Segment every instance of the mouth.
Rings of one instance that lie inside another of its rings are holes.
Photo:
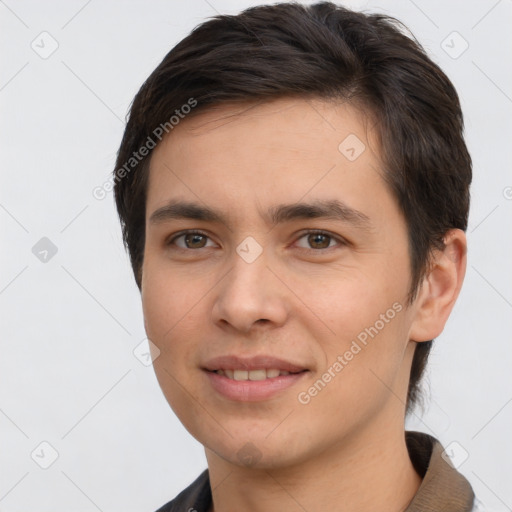
[[[206,374],[213,389],[225,398],[232,400],[250,402],[267,400],[299,382],[308,373],[309,369],[292,362],[269,356],[259,356],[245,358],[234,356],[223,356],[210,360],[201,368]]]
[[[272,356],[268,355],[260,355],[249,357],[244,357],[232,355],[225,355],[208,360],[203,366],[204,370],[212,372],[221,372],[220,374],[235,380],[262,380],[266,378],[273,378],[282,375],[288,375],[294,373],[298,373],[309,370],[305,366]]]
[[[268,379],[272,379],[277,377],[284,376],[293,375],[307,371],[308,370],[302,370],[298,372],[291,372],[274,368],[267,369],[263,368],[263,369],[248,370],[240,369],[219,369],[212,372],[226,377],[229,379],[237,381],[260,381]]]

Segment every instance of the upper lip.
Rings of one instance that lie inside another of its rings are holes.
[[[224,355],[209,360],[204,364],[203,368],[209,371],[223,370],[227,369],[236,370],[241,370],[276,369],[283,371],[287,371],[294,374],[308,369],[306,368],[282,359],[266,355],[261,355],[250,357],[240,357],[232,355]]]

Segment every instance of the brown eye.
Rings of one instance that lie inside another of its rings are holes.
[[[182,233],[172,238],[167,244],[169,246],[176,246],[181,249],[200,249],[205,248],[211,246],[211,241],[207,235],[200,232],[194,231]],[[210,245],[207,245],[208,241],[210,241]]]
[[[197,234],[190,234],[184,235],[184,237],[185,245],[189,248],[200,248],[204,247],[206,242],[206,238],[204,235],[196,233]]]
[[[306,240],[305,245],[304,242],[298,243],[299,247],[303,249],[316,250],[329,249],[335,247],[336,245],[343,246],[344,244],[342,240],[328,233],[320,231],[310,231],[303,234],[298,240]]]
[[[319,249],[321,249],[329,247],[331,238],[329,235],[315,233],[313,234],[308,235],[308,242],[312,248]]]

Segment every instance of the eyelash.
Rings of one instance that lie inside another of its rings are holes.
[[[303,232],[298,236],[297,241],[309,235],[318,234],[326,236],[333,240],[338,241],[338,247],[345,246],[348,244],[345,240],[326,231],[317,229],[311,229]],[[209,235],[199,230],[185,230],[175,235],[166,242],[166,246],[172,246],[176,240],[184,236],[189,235],[200,235],[210,239],[212,238]],[[307,251],[313,251],[315,252],[324,251],[336,248],[336,246],[319,249],[307,248],[299,247],[299,249]],[[204,249],[207,247],[202,247],[198,249],[194,249],[179,247],[176,246],[178,250],[189,251]]]

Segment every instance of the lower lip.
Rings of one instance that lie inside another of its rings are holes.
[[[204,371],[209,379],[212,386],[218,393],[229,399],[237,401],[254,402],[269,399],[281,391],[292,386],[302,379],[308,372],[306,371],[299,373],[280,376],[258,381],[243,380],[245,381],[237,381],[210,371]]]

